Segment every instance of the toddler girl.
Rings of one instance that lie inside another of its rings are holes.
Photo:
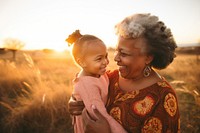
[[[81,69],[81,71],[77,74],[75,79],[74,80],[74,84],[73,88],[74,88],[72,95],[77,100],[83,101],[87,110],[89,114],[94,120],[97,119],[92,110],[92,106],[97,108],[102,115],[106,118],[110,125],[112,133],[122,133],[126,132],[118,122],[108,114],[106,108],[105,109],[105,104],[107,100],[109,80],[106,73],[106,68],[109,62],[108,57],[107,49],[105,45],[102,40],[101,40],[95,36],[91,35],[81,35],[78,29],[75,32],[70,35],[69,36],[66,40],[70,46],[71,45],[73,44],[72,54],[74,59],[77,64]],[[84,133],[84,130],[82,121],[82,117],[81,115],[79,116],[75,116],[74,121],[74,129],[75,133]]]

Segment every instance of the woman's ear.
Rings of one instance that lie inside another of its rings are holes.
[[[154,56],[152,55],[147,55],[146,62],[146,64],[150,64],[154,58]]]
[[[84,61],[79,58],[77,59],[76,59],[78,64],[83,68],[87,66],[86,65]]]

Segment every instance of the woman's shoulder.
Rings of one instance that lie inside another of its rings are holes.
[[[160,94],[166,95],[170,93],[174,95],[175,95],[175,90],[170,84],[163,76],[162,79],[162,80],[156,83],[157,87],[157,91],[161,93]]]

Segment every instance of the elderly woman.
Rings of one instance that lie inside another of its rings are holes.
[[[108,73],[110,83],[109,84],[109,90],[108,99],[106,107],[109,114],[119,122],[127,131],[132,133],[143,132],[155,132],[157,133],[180,132],[180,119],[177,98],[174,90],[166,80],[166,79],[158,74],[154,69],[164,69],[175,59],[175,48],[177,47],[170,29],[166,27],[162,21],[159,21],[158,17],[148,14],[135,14],[124,19],[123,21],[116,25],[116,32],[118,36],[118,43],[116,47],[116,54],[114,59],[119,67],[119,69]],[[85,115],[84,119],[86,126],[86,131],[99,132],[103,130],[106,132],[110,132],[109,126],[105,119],[98,111],[94,109],[99,119],[95,121],[90,119],[85,111]],[[80,103],[69,102],[70,112],[76,112],[82,108],[77,108]]]

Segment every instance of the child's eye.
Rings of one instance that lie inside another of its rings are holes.
[[[95,60],[100,61],[101,61],[101,58],[98,58]]]

